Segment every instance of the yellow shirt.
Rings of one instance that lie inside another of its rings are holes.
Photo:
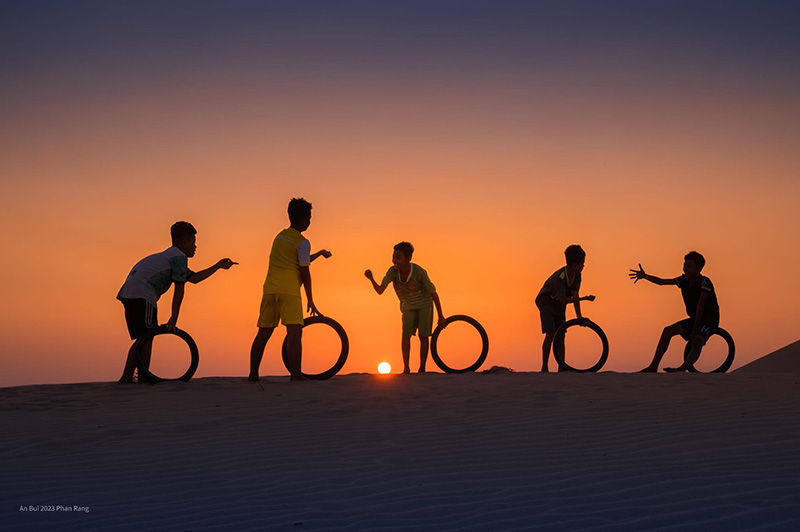
[[[299,267],[310,265],[310,242],[297,230],[290,227],[280,232],[274,239],[270,255],[268,272],[263,289],[263,294],[286,294],[300,296],[301,281]]]

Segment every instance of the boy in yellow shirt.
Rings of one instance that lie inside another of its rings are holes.
[[[270,255],[268,272],[264,285],[258,325],[259,329],[251,347],[249,381],[258,381],[260,364],[267,343],[277,325],[282,322],[287,328],[287,349],[291,376],[291,380],[306,380],[301,373],[303,313],[300,286],[304,287],[307,300],[307,309],[311,316],[320,315],[313,300],[311,280],[309,266],[318,256],[330,257],[331,253],[325,249],[311,255],[310,243],[301,233],[310,227],[312,204],[301,198],[293,198],[290,202],[288,208],[290,227],[280,232],[274,239]]]

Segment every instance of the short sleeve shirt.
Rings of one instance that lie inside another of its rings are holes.
[[[692,286],[684,274],[674,279],[682,294],[687,314],[691,319],[696,319],[697,309],[701,294],[705,292],[709,294],[704,306],[703,313],[701,320],[704,323],[710,323],[718,325],[720,317],[720,311],[716,295],[713,284],[709,278],[701,275],[698,281]]]
[[[178,283],[185,283],[194,272],[188,268],[188,257],[179,249],[173,246],[162,252],[151,255],[141,260],[134,266],[117,295],[117,299],[144,299],[153,305],[157,305],[157,300],[169,289],[173,282]]]
[[[297,230],[290,227],[280,232],[274,239],[270,255],[268,271],[263,290],[264,294],[286,294],[300,296],[301,279],[300,274],[300,267],[310,265],[310,242]]]
[[[536,297],[536,303],[539,308],[550,308],[554,310],[565,310],[566,306],[551,296],[566,297],[570,297],[573,291],[578,291],[581,283],[581,273],[576,273],[570,284],[565,267],[556,271],[547,279]]]
[[[391,282],[400,302],[400,307],[401,311],[410,310],[416,310],[426,308],[432,305],[432,294],[436,292],[436,288],[430,280],[426,271],[421,267],[412,262],[410,275],[405,282],[401,281],[399,271],[391,266],[386,273],[381,283],[382,286],[387,286]]]

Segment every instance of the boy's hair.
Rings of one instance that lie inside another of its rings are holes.
[[[292,198],[288,205],[288,214],[291,224],[294,225],[302,220],[310,217],[312,208],[312,204],[304,199],[302,198]]]
[[[178,221],[171,226],[170,231],[171,237],[173,244],[179,243],[181,241],[197,234],[196,230],[191,223],[184,221]]]
[[[566,248],[565,253],[564,251],[567,265],[574,264],[579,264],[585,262],[586,253],[581,247],[580,245],[571,245]]]
[[[406,257],[410,259],[413,256],[414,248],[412,244],[408,242],[403,241],[395,245],[393,249],[402,253]]]
[[[685,255],[684,260],[692,260],[701,271],[705,264],[705,258],[700,253],[695,251],[692,251]]]

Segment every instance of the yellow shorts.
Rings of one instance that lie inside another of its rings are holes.
[[[262,300],[260,310],[260,315],[258,321],[258,327],[266,328],[270,328],[278,326],[279,322],[285,325],[302,325],[304,321],[301,297],[287,294],[264,294]]]

